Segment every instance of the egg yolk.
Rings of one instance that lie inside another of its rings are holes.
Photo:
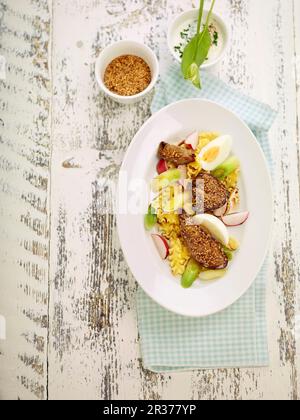
[[[206,152],[204,154],[202,158],[204,161],[209,163],[214,161],[218,155],[219,153],[219,147],[212,147]]]

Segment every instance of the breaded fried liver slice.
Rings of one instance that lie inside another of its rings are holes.
[[[223,269],[227,267],[228,263],[228,259],[222,248],[221,244],[216,241],[210,234],[203,230],[200,226],[194,225],[189,225],[185,216],[181,216],[180,219],[181,236],[191,255],[202,267],[209,269]]]
[[[159,146],[158,153],[158,157],[167,161],[168,162],[172,163],[177,166],[187,164],[193,162],[195,159],[194,151],[193,150],[178,146],[169,144],[164,142],[161,142]]]
[[[193,183],[193,197],[194,205],[196,209],[200,208],[204,212],[211,212],[224,206],[228,202],[229,194],[226,188],[218,179],[211,175],[206,173],[201,173]]]

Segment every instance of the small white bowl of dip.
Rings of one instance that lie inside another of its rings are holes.
[[[188,42],[188,38],[191,38],[196,35],[199,9],[191,9],[191,10],[184,12],[175,18],[171,24],[168,33],[168,46],[171,53],[177,62],[181,64],[181,55]],[[215,13],[212,13],[210,23],[210,28],[213,43],[210,49],[207,60],[201,67],[201,69],[207,69],[213,67],[222,60],[229,44],[229,28],[223,19]],[[204,24],[208,14],[207,9],[203,13],[203,18],[202,23]]]
[[[116,42],[103,49],[96,61],[95,66],[95,73],[96,79],[101,90],[114,101],[126,105],[135,103],[139,101],[149,94],[154,87],[158,79],[159,73],[159,65],[158,60],[154,52],[147,46],[139,42],[128,40],[121,40],[123,41]],[[115,93],[107,88],[104,79],[105,72],[109,64],[115,59],[125,55],[131,55],[136,56],[144,60],[149,67],[151,72],[151,82],[143,91],[131,96],[125,96]]]

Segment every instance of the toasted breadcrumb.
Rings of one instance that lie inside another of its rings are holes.
[[[132,96],[145,90],[149,85],[151,81],[151,71],[149,65],[140,57],[133,55],[124,55],[116,58],[109,64],[105,71],[104,78],[104,82],[107,88],[112,92],[122,96]]]

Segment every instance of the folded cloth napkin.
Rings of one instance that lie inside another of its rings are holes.
[[[138,322],[143,363],[145,368],[155,372],[165,372],[215,368],[244,367],[252,367],[267,366],[269,362],[265,307],[267,263],[266,262],[253,285],[245,295],[236,303],[221,313],[204,318],[190,318],[177,315],[164,309],[154,302],[139,288],[137,298]],[[268,132],[276,116],[276,112],[268,106],[250,98],[234,90],[216,78],[204,72],[202,74],[203,88],[200,92],[188,82],[183,80],[178,67],[173,66],[168,72],[157,89],[152,105],[153,113],[170,103],[183,99],[196,97],[211,100],[224,106],[237,114],[252,130],[263,148],[266,158],[272,168],[272,161],[268,138]]]

